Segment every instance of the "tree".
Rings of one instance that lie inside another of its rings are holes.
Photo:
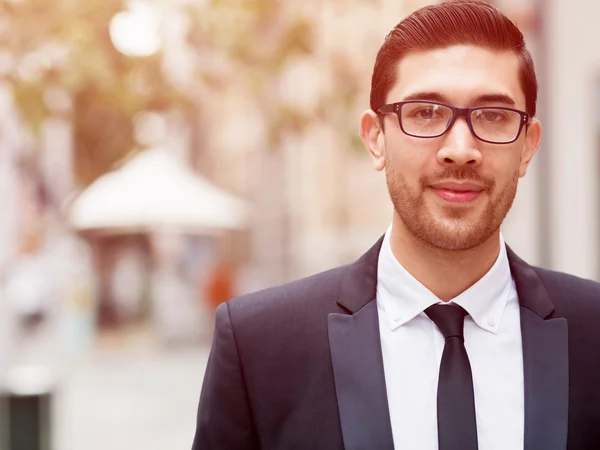
[[[63,93],[72,106],[70,115],[73,123],[75,149],[74,153],[76,176],[81,184],[86,185],[108,170],[134,148],[133,131],[133,118],[141,111],[188,110],[190,102],[163,74],[160,53],[144,58],[132,58],[119,53],[112,43],[109,32],[110,20],[126,6],[124,0],[88,0],[84,2],[72,0],[26,0],[1,3],[0,45],[9,64],[5,67],[5,77],[13,86],[17,102],[26,121],[34,133],[38,132],[45,117],[52,113],[54,93]]]

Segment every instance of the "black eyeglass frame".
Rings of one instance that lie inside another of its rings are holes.
[[[383,120],[383,115],[392,113],[396,114],[400,128],[407,135],[413,137],[426,139],[439,137],[443,135],[452,128],[457,117],[464,117],[473,136],[477,139],[483,142],[500,145],[513,143],[518,139],[524,126],[528,125],[531,118],[529,113],[512,108],[495,106],[479,106],[467,108],[460,108],[438,102],[426,100],[408,100],[384,105],[377,109],[377,113]],[[401,116],[401,109],[404,104],[424,103],[442,106],[446,107],[452,111],[452,116],[443,132],[430,136],[421,136],[408,133],[403,126]],[[478,136],[473,127],[471,120],[471,112],[478,110],[484,110],[486,109],[494,109],[510,111],[518,113],[521,117],[518,131],[514,139],[510,141],[501,142],[489,141]]]

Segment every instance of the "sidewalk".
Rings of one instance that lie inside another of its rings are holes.
[[[69,372],[56,397],[55,450],[185,450],[191,447],[195,426],[195,419],[200,390],[209,351],[209,343],[193,348],[162,347],[153,341],[146,329],[116,334],[106,334],[100,338],[93,352]]]

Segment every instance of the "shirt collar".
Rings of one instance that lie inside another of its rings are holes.
[[[398,261],[393,254],[390,241],[391,225],[386,232],[379,256],[378,267],[377,301],[385,313],[389,327],[393,330],[405,324],[421,313],[430,306],[442,301],[437,297],[409,273]],[[500,252],[493,266],[484,276],[468,289],[451,300],[465,309],[473,319],[478,326],[492,333],[497,334],[505,307],[509,296],[512,280],[503,236],[500,233]]]

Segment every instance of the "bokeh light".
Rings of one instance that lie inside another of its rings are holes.
[[[127,10],[121,12],[114,16],[110,24],[110,34],[114,44],[117,49],[124,54],[136,57],[145,57],[150,56],[158,52],[161,47],[161,41],[157,16],[155,12],[150,5],[142,2],[131,2]]]

